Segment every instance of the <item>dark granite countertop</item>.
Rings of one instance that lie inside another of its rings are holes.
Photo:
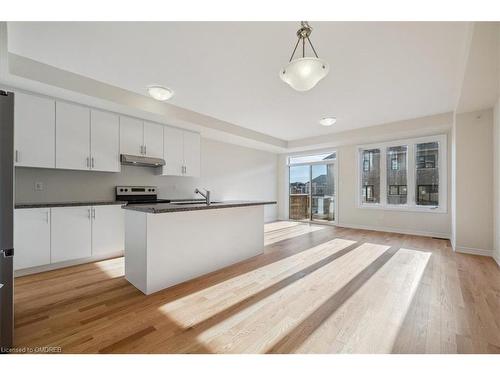
[[[33,203],[16,203],[15,206],[16,209],[31,208],[42,208],[63,207],[89,206],[110,205],[123,205],[127,202],[119,201],[77,201],[79,202],[73,201],[67,202],[55,202]]]
[[[147,213],[152,213],[154,214],[176,212],[215,209],[232,208],[239,207],[275,204],[278,202],[274,201],[224,201],[222,202],[215,202],[208,205],[202,202],[191,204],[184,204],[180,202],[149,204],[145,204],[135,205],[133,204],[122,207],[127,210],[132,210]]]

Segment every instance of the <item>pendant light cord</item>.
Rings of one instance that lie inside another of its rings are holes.
[[[305,38],[308,41],[314,54],[316,58],[320,58],[319,57],[308,35],[306,36],[301,36],[298,32],[298,38],[294,48],[291,56],[289,60],[289,62],[291,62],[294,56],[298,46],[299,43],[302,39],[302,51],[303,59],[305,56]]]

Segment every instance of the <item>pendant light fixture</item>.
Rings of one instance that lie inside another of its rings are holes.
[[[280,70],[280,78],[294,89],[298,91],[307,91],[311,89],[322,79],[329,73],[329,64],[324,60],[319,58],[315,50],[309,37],[312,31],[312,27],[310,27],[307,21],[301,21],[301,27],[297,32],[297,36],[298,38],[288,64]],[[315,56],[315,57],[305,57],[306,39],[309,44]],[[302,57],[293,59],[300,42],[302,43]]]

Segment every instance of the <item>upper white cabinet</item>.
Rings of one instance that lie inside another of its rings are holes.
[[[96,206],[92,207],[92,256],[98,256],[124,250],[124,211],[121,206],[105,205],[101,206]]]
[[[14,215],[15,224],[14,227],[14,244],[15,248],[14,265],[14,270],[38,266],[50,263],[50,208],[35,208],[33,209],[21,209],[15,210]]]
[[[200,134],[185,131],[183,139],[184,151],[184,176],[200,177],[201,162],[200,139]]]
[[[120,161],[120,124],[118,115],[112,113],[91,109],[91,163],[91,169],[97,171],[120,172],[121,168]]]
[[[14,113],[15,133],[15,166],[47,168],[55,168],[55,100],[17,92],[15,95],[15,109]]]
[[[133,118],[122,116],[120,118],[120,152],[124,154],[162,158],[163,156],[163,125],[140,120]]]
[[[56,104],[56,168],[76,170],[89,170],[115,172],[120,172],[119,147],[119,141],[120,127],[118,115],[98,110],[91,110],[87,107],[59,101]]]
[[[59,207],[51,209],[51,262],[53,263],[82,258],[91,257],[91,224],[92,212],[91,207]]]
[[[144,122],[144,143],[143,150],[145,156],[159,158],[163,158],[164,147],[163,138],[163,125],[155,123]]]
[[[192,176],[196,177],[200,175],[200,134],[168,127],[160,124],[99,110],[76,104],[23,93],[16,93],[15,100],[15,166],[110,172],[121,172],[120,154],[165,158],[166,164],[161,171],[162,175],[185,176]]]
[[[176,128],[164,127],[164,159],[166,163],[163,169],[163,175],[182,176],[184,171],[183,138],[183,131]]]
[[[200,136],[199,134],[174,128],[166,127],[164,129],[164,157],[166,164],[163,168],[162,174],[164,175],[185,176],[200,177]]]
[[[122,116],[120,116],[120,153],[123,154],[136,155],[140,156],[143,155],[143,121],[138,119]]]
[[[90,149],[90,108],[64,102],[56,102],[56,167],[62,169],[83,170],[87,170],[91,168]]]

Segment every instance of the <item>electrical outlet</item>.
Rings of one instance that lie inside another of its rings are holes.
[[[43,191],[44,187],[44,186],[43,182],[35,182],[35,191]]]

